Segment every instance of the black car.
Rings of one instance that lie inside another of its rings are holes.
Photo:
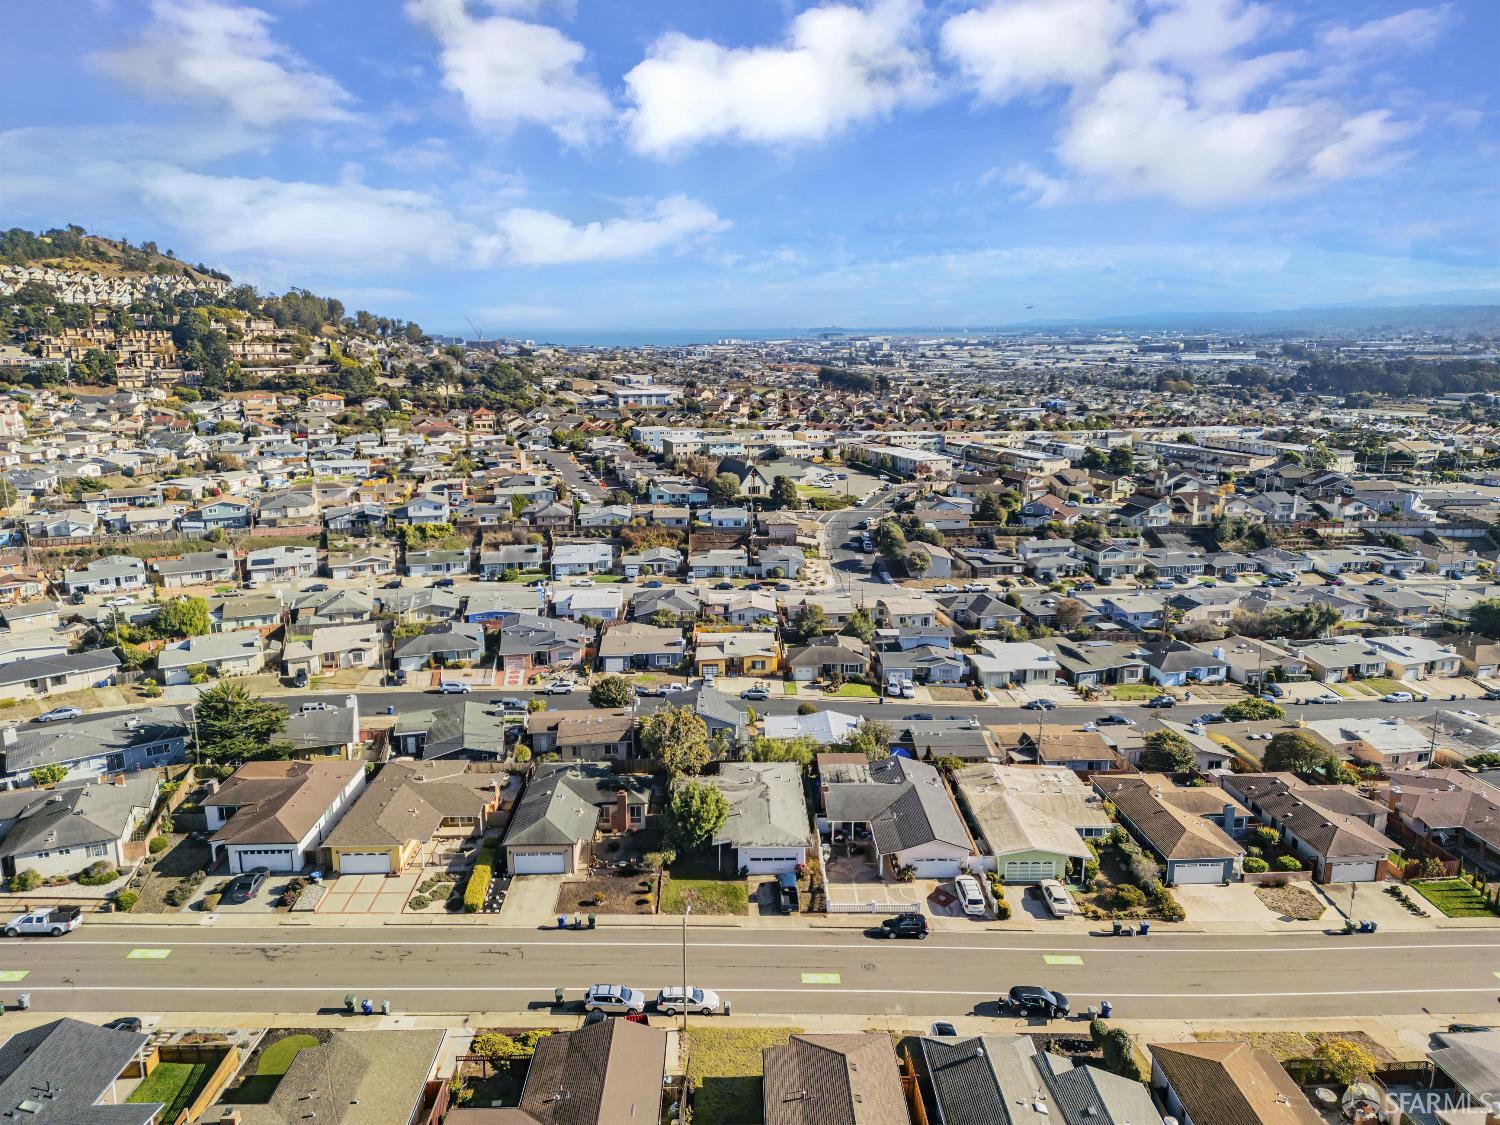
[[[929,932],[928,925],[925,916],[919,913],[902,913],[882,921],[879,930],[880,936],[884,938],[908,938],[925,939]]]
[[[1011,988],[1007,996],[1000,1001],[1000,1006],[1028,1017],[1057,1018],[1066,1017],[1071,1010],[1067,996],[1039,986],[1018,985]]]
[[[735,585],[731,582],[726,581],[717,583],[712,587],[716,590],[733,590]]]
[[[1040,711],[1048,711],[1056,708],[1057,704],[1053,700],[1047,699],[1034,699],[1028,701],[1022,705],[1022,709]]]
[[[1175,698],[1169,695],[1163,694],[1154,697],[1146,702],[1144,706],[1148,708],[1170,708],[1175,706],[1176,702]]]
[[[306,688],[309,683],[309,672],[305,669],[299,669],[293,678],[292,684],[296,688]]]
[[[914,712],[903,716],[903,721],[931,721],[935,720],[935,714],[928,712]]]
[[[1132,720],[1121,714],[1109,714],[1097,720],[1097,725],[1118,726],[1129,726],[1134,725]]]
[[[395,590],[401,589],[403,584],[401,578],[395,578],[383,584],[382,589]]]
[[[1487,701],[1500,701],[1500,690],[1495,689],[1491,689],[1484,692],[1482,698]]]
[[[402,669],[394,669],[387,673],[385,677],[385,683],[389,686],[403,686],[407,684],[408,680],[408,676],[406,670]]]
[[[110,1021],[103,1025],[106,1029],[138,1033],[142,1032],[143,1024],[141,1018],[132,1016],[133,1017],[121,1017]]]
[[[455,584],[455,580],[451,577],[444,577],[436,580],[433,584],[434,588],[452,588]]]
[[[792,590],[793,588],[789,583],[777,583],[775,586],[775,590],[782,592],[787,592]]]
[[[221,902],[235,904],[248,902],[264,882],[270,873],[269,868],[257,867],[233,877],[226,885],[221,897]]]

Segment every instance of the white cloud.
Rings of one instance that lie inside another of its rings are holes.
[[[817,141],[855,124],[879,118],[905,103],[920,100],[933,89],[933,81],[917,30],[918,0],[873,0],[866,8],[834,3],[804,10],[792,22],[784,45],[736,49],[672,32],[655,41],[647,57],[624,77],[633,106],[626,115],[634,148],[642,152],[663,157],[705,141],[732,140],[763,144]]]
[[[660,200],[647,216],[615,219],[578,225],[556,214],[532,209],[512,209],[500,217],[498,225],[506,257],[520,264],[543,265],[640,257],[698,236],[724,230],[730,225],[702,203],[679,195]]]
[[[994,0],[989,5],[957,14],[944,23],[940,35],[945,54],[954,59],[984,99],[999,101],[1061,83],[1070,85],[1099,79],[1112,64],[1120,37],[1135,24],[1132,6],[1126,0]]]
[[[1393,121],[1388,110],[1376,110],[1343,121],[1339,136],[1313,155],[1310,165],[1311,174],[1318,179],[1342,179],[1367,169],[1387,154],[1391,145],[1408,136],[1415,130],[1415,125]]]
[[[118,80],[155,98],[196,103],[209,102],[248,126],[271,127],[295,120],[340,120],[348,117],[349,93],[333,79],[313,69],[303,58],[270,36],[271,16],[256,8],[209,0],[152,0],[152,22],[134,44],[94,56],[96,63]]]
[[[1355,26],[1338,26],[1326,30],[1321,37],[1323,42],[1334,49],[1349,53],[1364,53],[1392,48],[1407,50],[1424,48],[1432,45],[1451,20],[1452,12],[1448,4],[1427,8],[1414,8]]]
[[[1049,175],[1030,163],[1019,163],[1003,171],[995,169],[981,177],[981,183],[986,184],[1001,180],[1016,187],[1013,198],[1030,202],[1041,207],[1054,206],[1066,201],[1069,195],[1069,185],[1065,180]]]
[[[662,200],[642,215],[578,224],[548,211],[512,207],[484,221],[463,219],[432,194],[345,182],[334,185],[211,175],[165,166],[147,170],[139,185],[144,202],[170,225],[193,238],[195,244],[216,255],[245,255],[345,271],[429,263],[467,269],[504,265],[546,266],[638,258],[724,229],[729,225],[703,204],[679,195]]]
[[[608,97],[595,81],[578,70],[586,55],[583,47],[555,28],[501,14],[475,17],[466,0],[408,0],[407,13],[431,32],[439,42],[444,85],[461,97],[473,121],[506,130],[524,122],[548,127],[569,144],[584,144],[614,112]]]
[[[1262,5],[1241,0],[1165,0],[1136,34],[1132,35],[1125,45],[1125,56],[1132,65],[1174,64],[1193,69],[1215,63],[1257,39],[1269,26],[1272,20],[1271,11]]]

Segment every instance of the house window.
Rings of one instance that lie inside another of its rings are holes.
[[[92,858],[105,857],[108,852],[108,846],[104,844],[90,844],[86,850],[86,855]]]

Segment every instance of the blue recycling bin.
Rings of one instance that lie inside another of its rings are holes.
[[[1150,923],[1146,921],[1141,921],[1139,928],[1139,934],[1142,936],[1148,935]]]

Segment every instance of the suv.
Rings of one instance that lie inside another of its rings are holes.
[[[1173,696],[1166,694],[1161,694],[1152,698],[1145,702],[1144,706],[1148,708],[1171,708],[1176,705],[1176,701]]]
[[[743,690],[740,694],[740,699],[751,701],[765,701],[769,700],[770,696],[768,689],[759,687],[753,687]]]
[[[643,1011],[645,1006],[645,995],[640,991],[626,986],[610,985],[595,985],[589,987],[584,998],[584,1007],[587,1012],[602,1012],[614,1014],[638,1013]]]
[[[925,939],[929,932],[925,916],[919,913],[902,913],[882,921],[879,928],[879,935],[884,938],[908,938]]]
[[[440,694],[468,694],[471,690],[470,685],[462,681],[444,680],[439,683],[438,690]]]
[[[963,874],[956,877],[954,883],[955,891],[966,915],[981,917],[986,913],[986,903],[978,880],[971,875]]]
[[[1070,1011],[1069,999],[1064,995],[1038,986],[1017,985],[1011,988],[1007,996],[999,1001],[1001,1008],[1013,1010],[1024,1016],[1039,1016],[1043,1018],[1055,1018],[1066,1017]]]
[[[570,694],[574,691],[574,686],[572,682],[564,680],[554,680],[548,684],[544,690],[544,694],[549,695],[565,695]]]
[[[700,1015],[714,1015],[723,1009],[720,997],[714,991],[688,987],[685,994],[682,986],[670,986],[659,991],[656,1000],[656,1010],[665,1015],[672,1016],[681,1012]]]

